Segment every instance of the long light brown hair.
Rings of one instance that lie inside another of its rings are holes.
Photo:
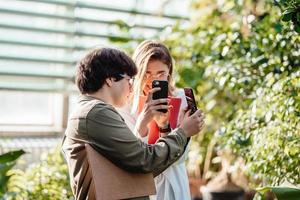
[[[132,105],[132,111],[134,114],[137,110],[137,108],[139,97],[139,96],[143,94],[143,92],[142,83],[145,76],[147,70],[147,66],[149,62],[156,60],[160,61],[167,65],[169,70],[168,80],[169,86],[169,95],[172,96],[174,89],[174,85],[172,76],[173,74],[173,61],[168,48],[165,45],[158,41],[152,40],[145,40],[137,47],[132,57],[138,69],[138,72],[134,82],[133,90]]]

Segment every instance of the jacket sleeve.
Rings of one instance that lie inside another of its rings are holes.
[[[108,159],[110,160],[118,166],[128,171],[145,173],[152,172],[156,176],[173,163],[183,154],[185,145],[187,144],[187,138],[181,128],[176,129],[167,136],[158,140],[156,144],[150,145],[142,142],[140,139],[136,138],[127,126],[122,118],[113,107],[107,106],[100,106],[96,105],[89,113],[86,120],[86,129],[90,144],[96,150]]]

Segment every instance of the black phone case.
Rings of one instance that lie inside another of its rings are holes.
[[[197,108],[195,98],[193,92],[194,91],[190,88],[184,88],[184,90],[188,106],[188,109],[191,110],[191,115],[195,113],[197,110]]]
[[[152,84],[152,88],[159,87],[161,88],[161,90],[154,93],[153,94],[153,100],[164,98],[168,98],[168,83],[167,81],[157,80],[153,80]],[[167,112],[167,109],[159,109],[158,111],[165,113]],[[164,103],[162,104],[166,105],[168,104]]]

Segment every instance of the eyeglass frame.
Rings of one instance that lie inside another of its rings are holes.
[[[122,80],[124,78],[129,78],[127,79],[130,86],[134,86],[133,85],[135,78],[136,77],[126,76],[126,74],[122,74],[118,73],[119,74],[115,74],[111,76],[117,80],[115,80],[116,82]]]
[[[170,75],[170,74],[164,71],[160,72],[154,75],[150,73],[145,73],[144,78],[144,80],[150,80],[151,77],[151,80],[155,80],[156,79],[160,80],[162,77],[167,77],[167,79]]]

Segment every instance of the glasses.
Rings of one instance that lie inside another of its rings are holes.
[[[144,77],[146,81],[147,80],[151,80],[150,79],[152,80],[157,79],[159,80],[167,78],[169,75],[167,72],[161,72],[156,74],[146,73]]]
[[[134,77],[127,76],[126,74],[116,74],[112,76],[117,80],[115,80],[116,82],[119,81],[124,78],[127,79],[131,87],[132,86],[133,86],[134,81]]]

